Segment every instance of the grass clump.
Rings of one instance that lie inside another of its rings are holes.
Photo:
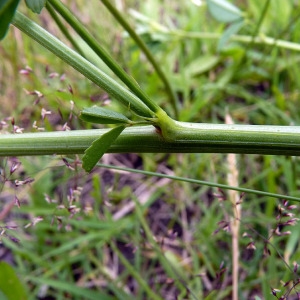
[[[12,264],[32,298],[47,299],[133,299],[273,299],[286,299],[297,295],[299,251],[298,207],[284,200],[284,195],[299,197],[299,165],[297,157],[278,156],[207,154],[106,154],[102,159],[103,164],[87,175],[81,168],[79,156],[62,157],[56,156],[0,158],[1,200],[0,221],[2,238],[1,259]],[[264,125],[299,125],[298,95],[299,91],[298,69],[299,51],[296,47],[300,30],[296,4],[288,1],[266,1],[263,8],[258,0],[239,5],[241,24],[236,32],[227,32],[233,21],[215,20],[205,4],[164,2],[149,0],[140,4],[137,10],[131,10],[133,3],[126,4],[121,10],[155,58],[168,79],[172,90],[176,92],[179,121],[230,124],[230,116],[234,123]],[[0,63],[1,106],[0,119],[1,133],[48,131],[99,128],[103,127],[81,122],[77,117],[79,110],[92,105],[107,106],[130,117],[130,111],[121,107],[104,92],[15,29],[11,28],[6,39],[0,45],[1,56],[5,58]],[[77,2],[74,6],[74,14],[81,15],[87,26],[103,43],[106,49],[139,84],[149,97],[174,116],[176,112],[164,85],[133,40],[109,17],[104,9],[99,11],[99,3],[93,3],[91,9]],[[283,195],[281,199],[254,193],[229,192],[213,183],[234,186]],[[47,13],[43,12],[40,19],[35,19],[64,40]],[[179,177],[194,178],[212,183],[208,185],[182,181]],[[84,51],[89,59],[96,65],[104,64],[90,52]],[[280,5],[282,15],[278,18],[276,5]],[[274,39],[272,45],[265,37]],[[88,47],[78,42],[83,50]],[[107,30],[113,34],[108,39]]]

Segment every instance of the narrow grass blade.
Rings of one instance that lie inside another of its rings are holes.
[[[119,23],[128,33],[138,46],[145,55],[151,64],[164,84],[174,110],[175,117],[177,120],[179,115],[178,100],[172,87],[167,77],[159,64],[147,46],[144,42],[136,32],[130,25],[118,10],[112,3],[112,1],[106,0],[101,0],[102,4],[106,7]],[[144,99],[139,95],[138,95],[151,110],[155,112],[157,111],[154,103],[149,103],[148,99]],[[147,102],[144,101],[147,100]]]
[[[83,162],[83,168],[88,172],[90,172],[99,160],[104,154],[125,128],[126,127],[125,125],[121,125],[109,131],[100,137],[99,139],[95,140],[89,148],[85,150],[85,153],[82,160]]]
[[[158,259],[164,268],[168,276],[168,277],[173,279],[175,284],[180,291],[184,291],[187,287],[186,285],[187,279],[184,275],[184,273],[179,274],[178,269],[179,268],[175,269],[173,264],[167,259],[166,255],[162,250],[153,237],[153,236],[152,232],[145,219],[143,215],[142,209],[140,204],[134,196],[133,199],[136,205],[135,208],[136,212],[139,220],[144,230],[148,240],[150,244],[155,251]],[[192,291],[190,291],[192,296],[194,296],[193,295]]]
[[[147,299],[160,300],[162,300],[162,298],[153,291],[148,284],[143,278],[140,273],[138,273],[136,269],[132,266],[124,256],[119,250],[113,241],[112,243],[111,241],[110,245],[113,251],[113,252],[117,254],[121,262],[125,267],[130,274],[130,275],[134,277],[138,283],[140,287],[144,289],[148,297]]]
[[[233,35],[237,34],[244,24],[244,20],[242,18],[234,22],[225,30],[220,39],[218,43],[218,48],[217,46],[218,51],[220,51],[225,47],[227,43]]]
[[[96,300],[100,299],[105,300],[111,300],[115,299],[115,298],[104,293],[99,291],[94,291],[87,288],[80,287],[76,285],[69,282],[62,281],[44,278],[35,277],[33,276],[29,276],[31,277],[27,277],[30,281],[37,284],[50,286],[56,290],[59,290],[67,292],[71,294],[72,296],[77,297],[82,297],[79,299],[85,299]],[[74,298],[77,299],[79,298]]]
[[[143,174],[147,176],[155,176],[161,178],[168,178],[173,180],[191,183],[213,187],[217,187],[217,188],[229,190],[233,190],[245,193],[254,194],[261,196],[282,199],[293,201],[300,202],[300,197],[286,195],[280,194],[261,191],[247,188],[231,186],[224,184],[220,184],[212,182],[194,179],[183,177],[175,176],[147,171],[134,169],[130,168],[126,168],[109,165],[101,164],[97,164],[97,166],[105,168],[126,171],[133,173]]]

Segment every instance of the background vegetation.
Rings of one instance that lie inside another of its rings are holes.
[[[299,159],[295,157],[250,155],[199,154],[106,154],[102,160],[103,164],[87,175],[79,165],[80,156],[64,160],[59,156],[27,157],[0,159],[0,220],[2,240],[0,259],[12,264],[20,276],[31,299],[231,299],[233,294],[233,259],[238,257],[237,243],[240,250],[238,266],[239,284],[237,291],[240,299],[275,299],[281,297],[297,298],[297,264],[300,254],[298,247],[300,228],[295,222],[300,210],[280,199],[252,194],[233,194],[221,189],[181,181],[178,177],[192,178],[287,195],[299,196]],[[208,11],[206,3],[199,1],[115,1],[141,36],[165,72],[179,100],[179,121],[222,123],[233,121],[240,124],[299,125],[300,108],[298,101],[300,88],[298,43],[300,34],[299,1],[265,0],[233,1],[246,15],[238,34],[248,37],[246,42],[234,38],[220,45],[220,38],[229,25],[216,21]],[[0,45],[0,125],[1,133],[17,131],[30,132],[93,128],[77,119],[79,109],[94,105],[108,106],[118,111],[125,111],[105,93],[12,26],[7,37]],[[146,93],[174,117],[174,110],[160,80],[139,49],[99,2],[69,1],[69,7],[117,60],[138,82]],[[52,33],[65,40],[45,10],[38,16],[31,14],[22,3],[20,9]],[[296,49],[292,50],[279,43],[270,46],[263,41],[265,36],[294,43]],[[104,69],[103,63],[78,39],[78,43],[89,58]],[[261,43],[254,43],[253,34],[262,38]],[[171,175],[173,179],[147,172]],[[235,230],[239,231],[239,238],[235,238]],[[141,171],[135,173],[127,168]]]

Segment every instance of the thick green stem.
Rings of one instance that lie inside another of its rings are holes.
[[[138,98],[128,90],[119,84],[84,58],[61,42],[55,37],[19,12],[17,11],[13,20],[12,24],[60,58],[102,88],[108,93],[133,111],[137,114],[144,117],[154,117],[155,114]]]
[[[299,155],[300,151],[300,126],[291,126],[249,125],[206,124],[202,123],[191,123],[172,121],[174,123],[163,125],[161,128],[163,134],[166,140],[178,143],[183,143],[192,147],[201,145],[201,147],[205,146],[210,149],[214,148],[214,151],[209,151],[209,152],[244,153],[280,154],[291,155]],[[218,149],[221,151],[216,151]]]
[[[134,31],[126,20],[118,10],[112,5],[110,0],[100,0],[122,26],[136,43],[143,52],[153,67],[164,84],[167,92],[171,101],[175,114],[175,118],[178,119],[179,113],[178,109],[177,98],[174,92],[168,79],[150,51],[138,34]]]
[[[89,32],[71,12],[63,5],[61,1],[57,0],[49,0],[47,4],[48,8],[53,6],[53,7],[72,27],[78,34],[91,48],[105,63],[109,67],[127,86],[136,96],[140,98],[148,108],[154,112],[160,111],[160,107],[154,102],[143,92],[134,79],[129,76],[121,67],[110,55],[96,40]]]
[[[175,121],[176,131],[169,132],[169,140],[164,139],[158,130],[151,126],[139,126],[126,128],[113,145],[109,148],[108,152],[113,153],[127,153],[131,152],[140,153],[233,153],[283,155],[300,156],[300,126],[264,126],[242,125],[206,124],[183,123]],[[16,156],[56,154],[81,154],[90,146],[93,141],[108,131],[110,129],[100,129],[98,130],[80,130],[65,132],[32,133],[16,134],[6,134],[0,135],[0,156]]]

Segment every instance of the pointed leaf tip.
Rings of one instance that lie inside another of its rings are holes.
[[[237,34],[239,30],[243,27],[244,23],[243,19],[239,19],[238,21],[231,23],[228,27],[223,33],[218,43],[218,45],[217,50],[220,51],[226,46],[226,44],[234,34]]]
[[[90,172],[105,153],[125,128],[127,126],[123,125],[114,128],[109,131],[93,142],[91,146],[85,150],[84,155],[82,159],[82,166],[85,171]]]
[[[83,109],[80,114],[80,119],[81,119],[87,122],[101,124],[130,124],[131,122],[127,117],[120,113],[101,107],[94,106],[92,107]]]
[[[40,14],[41,10],[45,7],[46,3],[47,0],[25,0],[27,7],[35,13]]]
[[[226,0],[207,0],[208,9],[214,18],[219,21],[222,22],[228,23],[236,21],[244,16],[241,10],[230,2]]]

